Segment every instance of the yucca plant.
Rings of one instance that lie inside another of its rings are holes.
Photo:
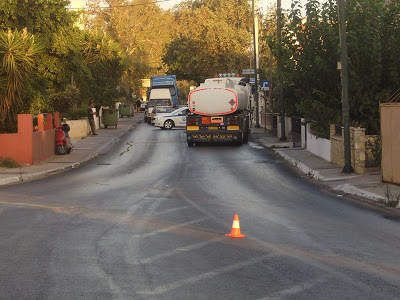
[[[22,104],[22,96],[29,83],[28,79],[32,75],[35,57],[39,54],[42,48],[35,40],[33,35],[27,33],[26,29],[19,31],[14,31],[0,32],[0,130],[4,131],[11,128],[15,128],[18,113],[21,112]]]

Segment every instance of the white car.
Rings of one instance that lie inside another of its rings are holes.
[[[154,124],[154,119],[159,116],[168,115],[175,111],[175,109],[171,106],[155,106],[152,110],[150,114],[151,122],[151,124]]]
[[[188,107],[181,107],[169,114],[160,116],[156,116],[154,120],[154,125],[163,129],[171,129],[174,127],[185,127],[186,125],[186,117],[189,112],[189,111]]]

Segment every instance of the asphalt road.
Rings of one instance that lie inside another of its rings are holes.
[[[324,190],[307,178],[303,178],[272,152],[253,143],[241,146],[214,146],[186,147],[184,130],[165,131],[141,123],[135,130],[103,156],[81,167],[41,180],[0,188],[0,299],[400,299],[400,223],[389,219],[378,213],[354,205],[339,197]],[[248,236],[243,239],[233,239],[224,236],[231,231],[232,220],[235,213],[240,215],[241,232]]]

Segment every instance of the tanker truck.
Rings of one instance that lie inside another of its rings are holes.
[[[251,90],[251,86],[248,78],[226,77],[228,78],[213,78],[207,79],[198,87],[190,92],[188,96],[188,105],[190,112],[186,119],[186,128],[187,142],[188,146],[192,146],[196,143],[225,143],[232,142],[239,145],[247,142],[250,132],[250,114],[249,109]]]

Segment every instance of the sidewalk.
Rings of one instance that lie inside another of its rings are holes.
[[[336,191],[340,194],[348,194],[364,198],[381,203],[385,200],[388,193],[388,188],[393,200],[400,196],[400,186],[381,182],[381,172],[368,173],[359,175],[355,174],[343,174],[341,167],[325,160],[302,148],[293,148],[293,143],[289,142],[281,142],[278,137],[272,135],[264,131],[264,128],[252,128],[251,135],[254,141],[274,150],[278,154],[302,172],[308,176],[316,179],[320,181],[331,189]]]
[[[107,148],[117,141],[131,129],[136,127],[137,123],[141,120],[143,120],[143,114],[141,113],[129,118],[119,118],[117,128],[98,129],[98,136],[89,136],[83,139],[71,139],[74,149],[70,154],[64,155],[55,155],[49,159],[38,164],[24,166],[20,168],[0,168],[0,186],[24,181],[28,181],[44,177],[60,171],[78,167],[80,165],[107,151]]]

